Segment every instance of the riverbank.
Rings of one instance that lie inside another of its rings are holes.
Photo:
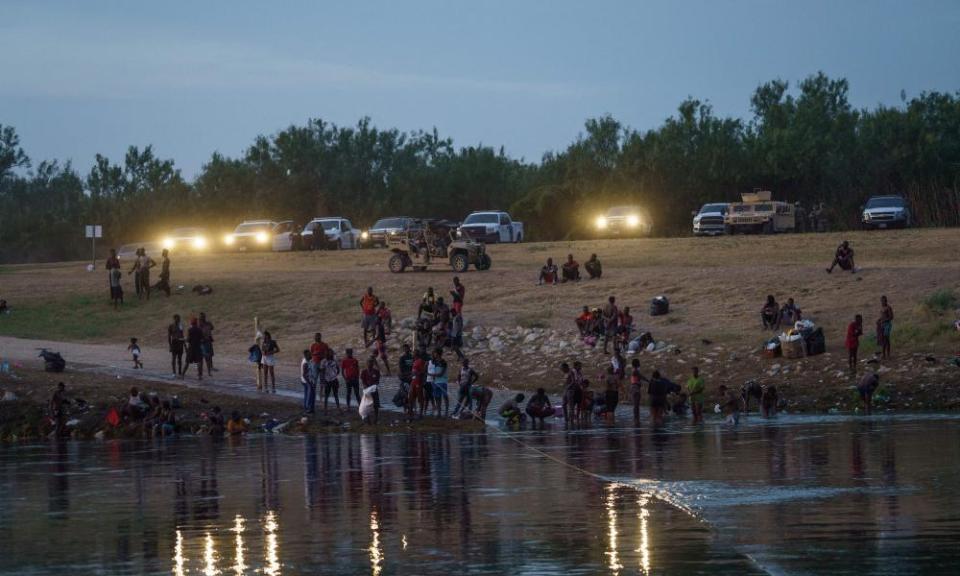
[[[162,400],[175,400],[179,407],[176,411],[178,434],[206,434],[206,414],[217,406],[227,418],[235,411],[249,421],[249,431],[291,434],[330,434],[354,432],[376,434],[402,432],[437,432],[475,430],[483,428],[480,422],[426,417],[409,423],[398,411],[381,410],[379,423],[375,425],[361,423],[355,404],[350,410],[338,411],[332,408],[325,415],[320,407],[315,415],[305,419],[296,397],[260,394],[127,377],[114,377],[95,372],[72,371],[61,374],[52,374],[37,370],[20,368],[13,375],[0,373],[0,441],[18,441],[47,437],[52,431],[47,418],[47,404],[58,382],[65,382],[68,400],[68,435],[76,439],[145,437],[151,434],[140,426],[124,425],[112,426],[107,423],[107,415],[111,408],[121,408],[127,401],[131,387],[135,387],[147,396],[156,395]],[[381,402],[388,402],[390,398],[381,398]]]

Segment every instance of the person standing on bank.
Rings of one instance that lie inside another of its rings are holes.
[[[170,279],[170,264],[169,253],[167,249],[163,249],[161,255],[161,270],[158,282],[155,287],[160,291],[164,292],[168,298],[171,294]],[[148,299],[149,297],[149,289],[148,291]]]
[[[171,364],[173,376],[178,377],[183,371],[183,359],[185,339],[184,330],[181,321],[180,315],[174,315],[172,324],[168,326],[168,345],[171,356]]]
[[[206,365],[208,375],[211,375],[214,370],[212,361],[214,354],[213,341],[214,343],[213,335],[214,325],[208,319],[204,311],[199,313],[199,327],[202,333],[201,350],[203,360]]]
[[[276,394],[276,379],[275,374],[276,356],[280,351],[278,344],[272,337],[270,331],[264,331],[262,345],[262,359],[263,369],[264,389],[269,389],[272,393]]]

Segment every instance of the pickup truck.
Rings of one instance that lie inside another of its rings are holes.
[[[458,236],[468,238],[486,243],[495,243],[508,242],[513,243],[522,242],[524,235],[523,223],[513,221],[508,212],[498,211],[481,211],[469,214],[463,222],[458,231]]]

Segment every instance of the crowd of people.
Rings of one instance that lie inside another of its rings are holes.
[[[612,294],[602,306],[585,305],[574,323],[583,342],[590,347],[599,346],[611,359],[592,384],[579,361],[560,365],[563,380],[560,405],[552,405],[544,389],[538,389],[522,407],[523,395],[512,396],[497,412],[507,422],[519,422],[529,417],[536,424],[556,415],[568,422],[582,422],[597,418],[613,421],[618,404],[630,402],[634,421],[639,423],[644,394],[653,425],[662,425],[666,415],[684,416],[691,412],[695,424],[703,421],[707,390],[697,367],[692,368],[684,386],[673,382],[655,369],[644,374],[637,357],[628,365],[624,354],[637,352],[653,342],[649,332],[639,331],[629,306],[621,307]],[[400,384],[393,401],[410,419],[428,416],[485,419],[493,394],[463,352],[465,285],[454,276],[448,299],[429,286],[419,301],[411,341],[400,343],[395,366]],[[319,332],[302,354],[300,366],[304,413],[315,414],[318,398],[323,397],[322,411],[349,409],[355,403],[365,422],[376,423],[380,412],[381,367],[388,376],[393,374],[388,342],[393,333],[392,311],[369,286],[359,300],[362,342],[366,355],[348,346],[340,358]],[[213,325],[203,312],[185,324],[177,314],[166,330],[173,376],[183,378],[191,365],[196,365],[198,380],[213,372]],[[775,387],[750,383],[738,391],[720,385],[715,407],[734,423],[755,397],[763,415],[776,414],[778,399]],[[276,394],[276,364],[281,349],[275,338],[255,321],[255,340],[248,350],[249,362],[254,366],[257,391]],[[134,275],[138,298],[150,299],[151,289],[170,294],[170,259],[166,250],[162,251],[159,282],[150,285],[151,269],[158,265],[141,249],[128,273]],[[790,327],[804,319],[802,311],[791,296],[782,305],[770,294],[760,312],[763,328],[775,331]],[[559,268],[550,257],[540,271],[538,284],[556,284],[581,281],[580,264],[571,253]],[[893,311],[884,295],[875,327],[880,357],[889,358]],[[851,372],[857,372],[859,342],[863,332],[863,318],[859,313],[848,326],[844,342]],[[172,409],[164,412],[164,404],[147,406],[148,417],[133,398],[121,416],[152,422],[160,418],[174,419]],[[113,250],[107,263],[114,306],[122,305],[121,268]],[[837,249],[828,273],[838,266],[843,270],[856,271],[851,244],[845,240]],[[858,387],[867,407],[880,378],[873,372],[866,374]],[[602,276],[602,266],[596,253],[583,266],[588,278],[594,279]],[[134,369],[143,369],[143,356],[137,338],[131,338],[129,347]],[[451,413],[450,390],[451,371],[455,374],[456,399]],[[449,353],[459,361],[459,370],[452,370],[445,355]],[[345,388],[342,407],[340,387]]]
[[[144,248],[139,248],[136,252],[134,262],[126,274],[134,276],[134,288],[138,299],[150,299],[153,289],[162,292],[167,296],[171,296],[170,271],[170,259],[168,249],[163,249],[161,253],[160,271],[158,280],[155,284],[151,284],[151,270],[157,266],[156,261],[149,256]],[[108,276],[111,301],[115,309],[121,307],[124,301],[124,293],[122,283],[123,274],[120,261],[115,249],[111,249],[105,265]]]

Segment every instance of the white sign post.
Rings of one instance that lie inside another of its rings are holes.
[[[91,270],[95,269],[96,257],[96,238],[102,238],[102,225],[85,225],[85,237],[91,239],[92,243],[92,259]]]

